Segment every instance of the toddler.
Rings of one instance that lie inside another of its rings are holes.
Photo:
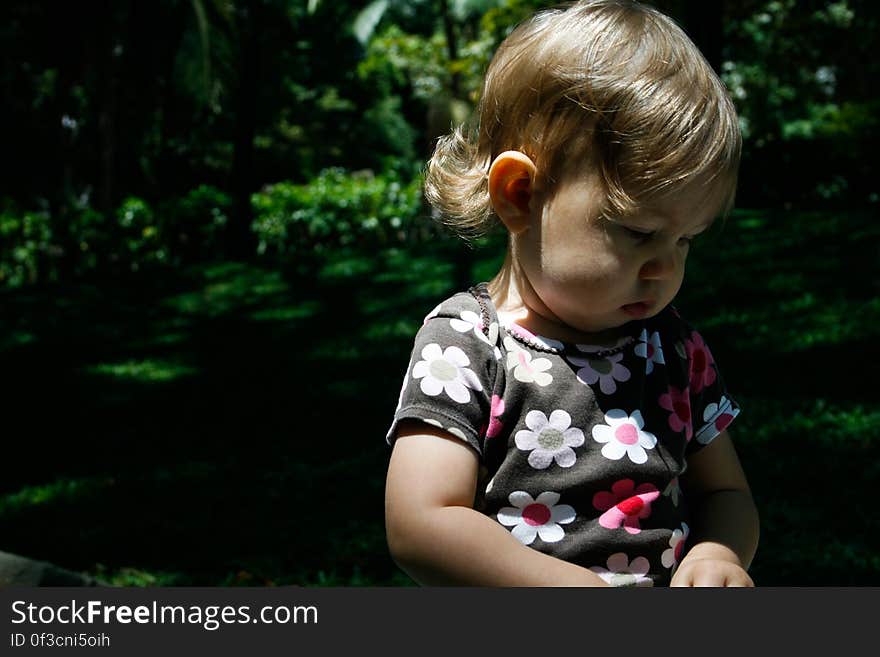
[[[690,244],[732,206],[741,146],[737,116],[720,80],[681,28],[655,9],[627,0],[593,0],[540,12],[504,40],[487,70],[474,131],[459,129],[439,141],[427,168],[426,195],[447,222],[465,236],[479,234],[499,220],[508,234],[507,257],[496,278],[446,299],[428,314],[418,335],[387,441],[393,445],[386,481],[386,531],[394,561],[420,584],[527,586],[753,586],[747,570],[758,543],[758,514],[726,428],[740,411],[701,335],[670,304],[679,289]]]

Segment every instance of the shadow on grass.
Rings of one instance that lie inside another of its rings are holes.
[[[459,249],[442,244],[376,253],[338,252],[315,268],[293,262],[289,271],[222,263],[162,276],[52,289],[1,293],[0,354],[6,379],[7,447],[0,480],[0,549],[49,561],[121,584],[206,584],[399,585],[409,583],[387,556],[382,516],[384,476],[389,450],[383,443],[416,330],[425,314],[457,287]],[[761,511],[763,534],[752,575],[763,585],[880,584],[877,517],[870,502],[880,465],[872,458],[880,438],[880,419],[869,364],[878,362],[878,246],[880,229],[870,216],[738,212],[719,233],[696,245],[678,306],[702,331],[744,411],[732,430]],[[501,250],[480,253],[473,264],[474,280],[487,279],[501,260]]]

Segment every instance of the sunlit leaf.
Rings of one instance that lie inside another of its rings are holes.
[[[361,44],[367,44],[375,29],[388,7],[388,0],[375,0],[359,13],[355,19],[353,27],[354,34]]]

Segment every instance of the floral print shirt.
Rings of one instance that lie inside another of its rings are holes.
[[[416,419],[441,428],[469,444],[480,457],[480,476],[474,508],[496,520],[525,545],[592,570],[613,586],[668,585],[684,551],[689,532],[687,506],[678,484],[688,456],[712,441],[739,413],[739,406],[727,393],[721,376],[704,339],[670,305],[653,318],[627,323],[626,334],[615,346],[568,344],[534,335],[515,325],[501,326],[484,283],[443,301],[426,317],[416,341],[387,441],[392,444],[399,420]]]

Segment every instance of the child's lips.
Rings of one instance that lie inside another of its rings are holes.
[[[621,308],[625,313],[635,318],[640,318],[646,316],[654,304],[654,300],[646,300],[624,305]]]

